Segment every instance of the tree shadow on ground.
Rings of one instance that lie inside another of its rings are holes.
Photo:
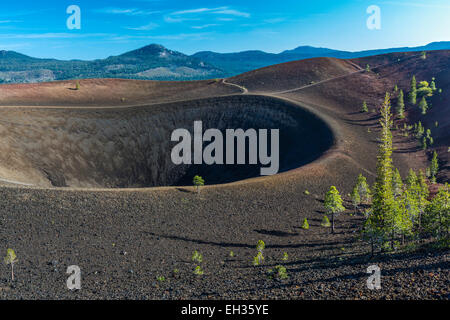
[[[276,230],[269,230],[262,229],[258,230],[252,230],[257,233],[267,235],[280,237],[284,237],[297,236],[298,234],[299,233],[287,232]]]
[[[227,248],[233,247],[238,248],[250,248],[252,249],[256,247],[256,244],[235,243],[229,242],[221,242],[209,241],[197,239],[193,239],[185,237],[179,236],[167,235],[157,234],[150,232],[144,232],[147,234],[152,236],[159,237],[172,240],[177,240],[181,241],[190,242],[202,245],[209,245]],[[345,243],[353,241],[352,238],[351,240],[341,241],[323,242],[323,241],[303,243],[291,244],[267,244],[266,249],[272,248],[276,249],[299,248],[305,247],[306,248],[311,248],[336,245],[341,245]]]

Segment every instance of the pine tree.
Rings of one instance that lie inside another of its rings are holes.
[[[361,174],[359,174],[357,180],[356,186],[355,187],[357,188],[361,201],[364,201],[365,203],[369,203],[371,194],[370,188],[367,182],[366,177]]]
[[[433,184],[436,183],[436,176],[438,172],[439,168],[438,160],[436,151],[434,151],[432,160],[431,161],[430,169],[431,181]]]
[[[351,196],[352,203],[354,207],[355,211],[355,213],[357,213],[358,207],[361,203],[361,199],[357,186],[355,186],[352,191]]]
[[[342,205],[343,201],[338,191],[335,186],[331,186],[325,197],[324,204],[325,207],[328,213],[332,215],[331,232],[332,233],[334,233],[335,218],[335,214],[345,211],[345,209]]]
[[[395,169],[394,174],[393,172],[392,188],[395,199],[396,198],[400,197],[402,193],[403,189],[403,182],[400,174],[398,170],[399,169]]]
[[[440,188],[436,195],[429,204],[426,209],[426,213],[427,213],[424,217],[424,228],[426,231],[439,239],[446,237],[448,240],[450,228],[450,188],[449,184],[445,184],[445,186]]]
[[[416,137],[419,139],[423,136],[424,132],[424,129],[421,123],[421,122],[420,120],[415,128]]]
[[[418,233],[419,238],[422,232],[422,217],[426,207],[428,204],[429,189],[424,172],[420,169],[417,177],[416,194],[417,203],[418,209],[418,213],[419,213],[417,222],[418,232]]]
[[[307,220],[307,218],[305,218],[303,224],[301,228],[306,230],[309,229],[309,224]]]
[[[368,107],[366,101],[363,101],[363,103],[362,107],[361,112],[366,113],[368,112]]]
[[[417,177],[416,173],[411,169],[410,168],[408,175],[406,179],[406,183],[408,187],[409,188],[410,188],[414,187],[417,183],[418,180]]]
[[[204,180],[201,176],[196,175],[193,179],[193,183],[196,188],[198,194],[200,191],[200,187],[204,185],[205,181]]]
[[[435,81],[435,77],[433,77],[431,82],[430,84],[430,88],[434,91],[436,91],[437,90]]]
[[[12,249],[7,249],[7,253],[4,259],[4,262],[11,265],[11,278],[13,282],[14,280],[14,265],[17,261],[17,258],[14,250]]]
[[[392,188],[393,176],[392,153],[392,136],[391,129],[393,121],[391,112],[390,97],[387,92],[384,102],[380,110],[381,114],[380,124],[381,126],[381,142],[379,146],[377,166],[377,174],[374,189],[372,210],[366,222],[366,229],[373,234],[370,235],[373,244],[374,238],[391,238],[391,246],[393,249],[393,241],[396,230],[395,225],[398,212],[398,203],[396,202]]]
[[[426,137],[423,137],[422,142],[422,149],[425,150],[426,150],[428,146],[427,145],[427,141]]]
[[[405,106],[404,101],[404,97],[403,90],[400,90],[399,95],[397,101],[397,106],[396,110],[399,118],[401,119],[405,118],[404,113],[405,110],[404,109]]]
[[[411,81],[411,89],[409,95],[409,100],[414,106],[417,102],[417,85],[415,76],[414,75]]]
[[[402,192],[401,197],[399,203],[399,219],[400,217],[399,224],[399,232],[402,236],[402,242],[404,245],[406,237],[412,235],[413,223],[418,212],[417,207],[417,202],[415,198],[410,193],[407,189]]]
[[[425,115],[427,111],[428,107],[428,105],[425,97],[424,95],[419,103],[419,107],[421,110],[423,115]]]
[[[326,227],[330,227],[331,225],[331,224],[327,215],[324,215],[323,220],[322,218],[321,226]]]

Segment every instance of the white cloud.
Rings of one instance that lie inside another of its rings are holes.
[[[185,21],[190,19],[183,17],[187,15],[189,16],[193,16],[201,14],[212,14],[224,16],[228,16],[248,18],[251,16],[249,13],[244,12],[229,8],[230,7],[218,7],[214,8],[199,8],[172,12],[169,16],[165,17],[166,22],[180,22]],[[221,17],[222,21],[225,21],[226,17]]]
[[[203,29],[215,26],[219,26],[219,24],[205,24],[207,25],[196,26],[192,26],[193,29]]]
[[[214,11],[211,13],[218,14],[229,15],[248,18],[250,17],[250,14],[248,13],[235,10],[229,9],[224,9],[222,10]]]
[[[149,24],[138,27],[128,27],[125,29],[140,31],[145,31],[152,30],[158,27],[159,25],[155,23],[149,23]]]
[[[145,10],[134,8],[105,8],[101,9],[98,9],[94,11],[97,12],[107,14],[115,14],[120,15],[120,14],[124,15],[135,16],[141,16],[150,15],[154,14],[161,13],[161,11],[157,11]]]
[[[227,9],[227,7],[221,7],[217,8],[202,8],[186,10],[178,11],[172,13],[172,15],[180,15],[196,13],[201,13],[214,11]]]

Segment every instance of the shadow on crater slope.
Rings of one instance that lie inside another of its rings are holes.
[[[298,167],[316,159],[333,144],[333,135],[327,125],[313,114],[285,101],[269,97],[248,95],[213,98],[132,108],[112,109],[5,109],[0,112],[0,133],[2,137],[0,144],[0,178],[21,181],[42,186],[67,187],[95,187],[118,188],[185,185],[191,185],[193,176],[199,174],[210,184],[226,183],[259,176],[261,165],[174,165],[171,160],[171,151],[176,142],[171,142],[171,132],[178,128],[186,128],[192,133],[194,121],[202,120],[204,129],[216,128],[222,131],[226,129],[280,129],[280,172]]]

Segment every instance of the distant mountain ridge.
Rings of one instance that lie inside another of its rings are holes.
[[[302,46],[276,54],[255,50],[232,53],[217,53],[209,51],[198,52],[190,56],[166,48],[161,45],[153,44],[116,56],[89,61],[77,60],[66,61],[54,59],[43,59],[35,58],[12,51],[0,51],[0,83],[13,83],[36,82],[82,78],[116,78],[158,80],[195,80],[228,77],[274,64],[317,57],[331,57],[345,59],[369,56],[395,52],[425,51],[434,50],[450,50],[450,41],[431,43],[425,46],[394,48],[353,52],[306,46]]]
[[[450,50],[450,41],[434,42],[424,46],[414,47],[406,47],[370,50],[360,51],[354,52],[337,50],[326,48],[320,48],[309,46],[301,46],[294,49],[284,51],[278,54],[268,53],[261,51],[245,51],[237,53],[218,53],[207,51],[195,53],[193,57],[203,60],[221,69],[231,71],[234,75],[275,64],[304,59],[320,57],[330,57],[344,59],[350,59],[389,53],[396,52],[426,51],[433,50]]]
[[[42,59],[34,58],[11,51],[0,51],[0,81],[6,83],[34,82],[71,79],[78,78],[115,78],[169,80],[194,80],[221,77],[225,72],[205,62],[181,53],[167,49],[161,45],[153,44],[116,56],[111,56],[107,58],[90,61],[75,60],[65,61],[53,59]]]

